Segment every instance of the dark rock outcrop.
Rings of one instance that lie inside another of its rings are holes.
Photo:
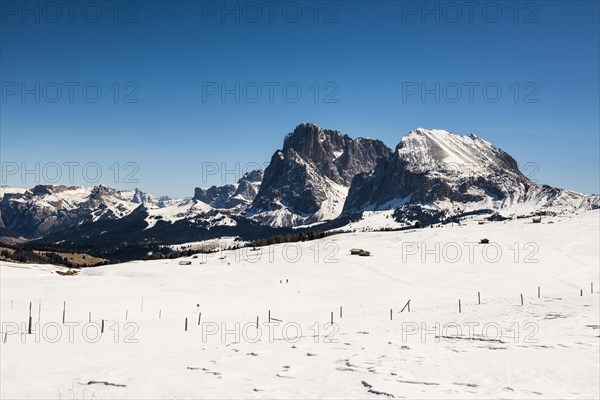
[[[194,199],[201,201],[213,207],[227,209],[234,208],[238,206],[247,206],[253,201],[258,192],[263,176],[263,170],[254,170],[244,174],[238,181],[236,185],[228,184],[221,186],[213,186],[207,189],[195,188]]]
[[[379,140],[359,138],[354,139],[337,131],[323,129],[311,123],[303,123],[285,137],[283,148],[275,152],[268,167],[266,168],[260,189],[247,215],[256,220],[276,226],[292,226],[336,218],[341,211],[346,196],[347,188],[356,174],[372,170],[380,158],[388,159],[392,151]]]

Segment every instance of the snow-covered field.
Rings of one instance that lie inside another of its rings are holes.
[[[87,269],[74,276],[59,276],[57,267],[3,263],[0,268],[1,289],[0,394],[2,398],[257,398],[594,398],[600,397],[600,301],[599,290],[600,212],[592,211],[569,217],[544,218],[539,225],[528,219],[423,229],[410,231],[343,234],[313,241],[252,250],[246,249],[189,258],[193,265],[179,265],[179,260],[137,262]],[[349,255],[350,248],[369,249],[372,257]],[[33,333],[26,335],[30,301],[32,305]],[[486,237],[491,244],[477,244]],[[104,319],[104,333],[97,335]],[[66,325],[62,323],[64,301]]]

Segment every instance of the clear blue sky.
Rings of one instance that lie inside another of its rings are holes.
[[[221,2],[177,1],[121,2],[113,9],[113,2],[81,3],[75,10],[44,8],[44,2],[28,2],[29,12],[23,13],[21,2],[2,2],[0,59],[1,79],[0,152],[4,170],[5,185],[34,186],[36,176],[6,175],[16,165],[34,169],[36,161],[47,167],[39,183],[56,174],[52,162],[61,165],[62,183],[67,183],[68,169],[63,162],[80,162],[74,169],[74,184],[92,185],[82,179],[82,166],[93,161],[103,169],[100,183],[120,188],[137,187],[157,195],[192,196],[194,187],[221,183],[218,175],[203,177],[203,163],[225,163],[227,168],[268,162],[273,152],[281,147],[284,135],[304,120],[357,137],[377,137],[393,148],[404,134],[418,127],[445,129],[462,135],[473,132],[509,152],[522,166],[531,161],[539,167],[534,177],[540,182],[589,193],[599,193],[599,94],[599,1],[581,1],[507,2],[477,2],[472,14],[466,7],[452,9],[443,2],[344,1],[279,3],[272,12],[261,0],[248,7],[242,2],[228,2],[230,13],[221,14]],[[232,89],[240,83],[240,103],[235,103],[235,94],[211,94],[212,81]],[[438,81],[440,98],[406,92],[423,84],[433,90]],[[136,183],[123,182],[126,162],[137,163]],[[466,82],[477,82],[470,102]],[[502,98],[492,103],[495,87],[502,89]],[[115,183],[113,163],[118,162],[121,174]],[[292,103],[297,86],[303,91],[301,99]],[[277,82],[270,102],[268,82]],[[97,86],[103,91],[97,102],[93,102]],[[73,85],[73,102],[69,101],[69,85]],[[262,86],[262,95],[257,98],[256,85]],[[320,89],[315,102],[314,82]],[[432,11],[422,15],[424,3]],[[286,98],[282,87],[290,82]],[[482,88],[488,83],[487,101]],[[62,95],[55,103],[58,85]],[[456,85],[464,88],[457,98]],[[97,19],[95,3],[102,13]],[[87,84],[87,98],[81,90]],[[513,99],[518,86],[519,100]],[[234,173],[225,178],[234,182]]]

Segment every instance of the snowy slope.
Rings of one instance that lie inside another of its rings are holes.
[[[54,267],[0,263],[0,317],[7,342],[0,341],[1,398],[374,398],[585,398],[600,397],[599,325],[600,297],[598,276],[600,235],[599,210],[573,216],[544,218],[540,225],[523,220],[431,228],[399,232],[342,234],[315,241],[219,253],[196,259],[188,266],[178,265],[179,260],[135,262],[83,270],[77,276],[58,276]],[[12,331],[12,321],[21,324],[27,320],[29,302],[33,302],[33,322],[37,322],[39,301],[46,340]],[[50,343],[61,324],[63,300],[66,304],[66,321],[76,323],[71,344],[65,327],[58,343]],[[350,247],[369,249],[371,257],[350,256]],[[482,237],[490,238],[490,245],[473,245],[472,260],[466,243],[477,243]],[[103,318],[107,328],[96,343],[92,340]],[[266,322],[269,312],[276,319],[271,340]],[[91,312],[87,341],[82,334]],[[262,339],[255,340],[257,315]],[[399,312],[410,298],[411,312]],[[415,246],[429,251],[414,253]],[[198,325],[197,303],[202,314]],[[332,311],[335,325],[329,324]],[[188,317],[188,332],[183,328]]]
[[[218,212],[212,213],[210,217],[204,215],[214,210],[211,206],[195,199],[186,199],[179,202],[163,207],[145,207],[149,216],[145,219],[148,224],[147,229],[154,227],[157,222],[161,220],[172,223],[184,219],[192,221],[197,218],[203,218],[208,220],[213,219],[218,225],[224,225],[235,226],[236,222],[227,216]]]
[[[132,191],[121,191],[101,185],[93,187],[87,187],[56,185],[39,185],[26,190],[7,188],[2,188],[0,199],[0,211],[4,225],[30,238],[37,238],[59,230],[89,222],[94,222],[103,219],[119,219],[128,215],[135,209],[141,205],[146,205],[151,208],[161,208],[172,204],[177,201],[166,198],[158,199],[137,189]]]
[[[472,134],[465,136],[454,134],[444,130],[418,128],[402,138],[396,150],[400,158],[406,162],[409,170],[416,172],[430,172],[449,175],[456,178],[467,176],[484,176],[495,173],[512,173],[517,164],[502,151],[490,143]]]
[[[600,196],[591,196],[534,183],[522,174],[513,158],[505,152],[473,134],[463,136],[440,130],[430,130],[419,128],[403,137],[390,160],[382,160],[373,172],[359,175],[352,183],[343,212],[350,214],[366,211],[389,210],[403,204],[412,205],[443,213],[447,217],[470,212],[490,210],[509,217],[539,213],[570,213],[575,211],[600,207]]]
[[[0,186],[0,199],[4,198],[4,194],[20,194],[24,193],[27,189],[23,188],[19,188],[6,186]]]
[[[177,242],[194,241],[208,237],[186,231],[183,227],[207,228],[217,226],[263,225],[265,232],[274,227],[307,227],[331,220],[337,228],[349,218],[355,220],[362,217],[362,222],[351,224],[350,229],[398,228],[419,222],[426,225],[470,214],[491,215],[495,213],[510,218],[535,214],[566,214],[600,207],[600,196],[583,194],[534,183],[521,173],[516,162],[509,154],[473,134],[462,136],[442,130],[417,129],[404,136],[393,152],[380,141],[362,138],[353,139],[337,131],[323,129],[311,123],[303,123],[285,137],[283,148],[275,152],[267,169],[247,172],[236,184],[195,189],[193,199],[178,200],[154,197],[139,190],[121,191],[100,185],[92,188],[40,185],[28,190],[0,187],[0,227],[8,232],[30,239],[43,238],[56,233],[55,242],[60,242],[68,235],[70,243],[79,240],[66,229],[83,225],[80,236],[93,237],[95,227],[86,232],[89,223],[101,222],[101,231],[115,233],[112,243],[129,242],[128,238],[142,231],[145,224],[135,225],[136,218],[120,223],[126,216],[141,217],[147,222],[146,230],[152,230],[158,221],[181,222]],[[144,231],[142,240],[168,240],[166,232],[156,235]],[[139,206],[148,215],[132,214]],[[237,225],[233,218],[247,218]]]

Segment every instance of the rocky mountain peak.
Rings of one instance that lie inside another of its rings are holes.
[[[135,188],[133,195],[131,199],[132,202],[138,204],[154,203],[155,199],[150,195],[144,192],[137,188]]]
[[[90,198],[100,198],[104,196],[114,196],[116,192],[115,190],[109,187],[99,184],[101,185],[94,186],[91,191],[90,196]]]
[[[371,210],[382,210],[394,208],[399,219],[406,212],[414,213],[416,208],[438,212],[442,215],[455,215],[464,212],[479,212],[483,210],[504,210],[511,215],[515,213],[526,213],[528,209],[560,208],[565,204],[572,208],[593,206],[599,200],[576,194],[571,195],[561,190],[533,183],[519,171],[517,163],[510,155],[474,134],[463,136],[441,130],[431,130],[419,128],[403,137],[390,160],[381,160],[372,173],[357,175],[353,181],[344,206],[344,213],[349,214]]]
[[[292,149],[298,153],[315,161],[323,160],[332,152],[338,151],[342,150],[344,143],[344,135],[337,131],[329,130],[324,130],[318,126],[312,123],[304,123],[297,126],[294,131],[286,135],[283,145],[283,152]]]
[[[262,181],[264,173],[264,170],[260,169],[259,169],[251,171],[247,172],[246,172],[238,182],[239,185],[243,182],[256,182],[260,183]]]
[[[74,187],[68,187],[64,185],[43,185],[39,184],[29,190],[35,196],[42,196],[49,195],[55,193],[59,193],[76,188]]]
[[[392,152],[382,141],[370,139],[354,139],[337,131],[324,129],[312,123],[302,123],[285,136],[282,150],[277,150],[271,158],[271,162],[264,172],[264,177],[259,191],[250,209],[253,218],[264,222],[281,226],[289,226],[335,218],[341,211],[348,187],[357,173],[371,171],[375,166],[379,158],[388,158]]]
[[[198,200],[211,206],[217,208],[229,209],[239,206],[246,206],[250,204],[258,192],[258,189],[262,181],[264,171],[261,169],[246,172],[238,181],[237,184],[227,184],[219,186],[214,185],[207,189],[200,188],[200,187],[195,188],[193,200]]]
[[[473,134],[465,136],[459,135],[443,130],[419,128],[409,133],[402,138],[396,148],[395,156],[406,164],[406,168],[414,172],[424,173],[434,171],[446,173],[455,176],[468,176],[479,175],[483,176],[500,173],[520,175],[516,161],[505,152]]]

